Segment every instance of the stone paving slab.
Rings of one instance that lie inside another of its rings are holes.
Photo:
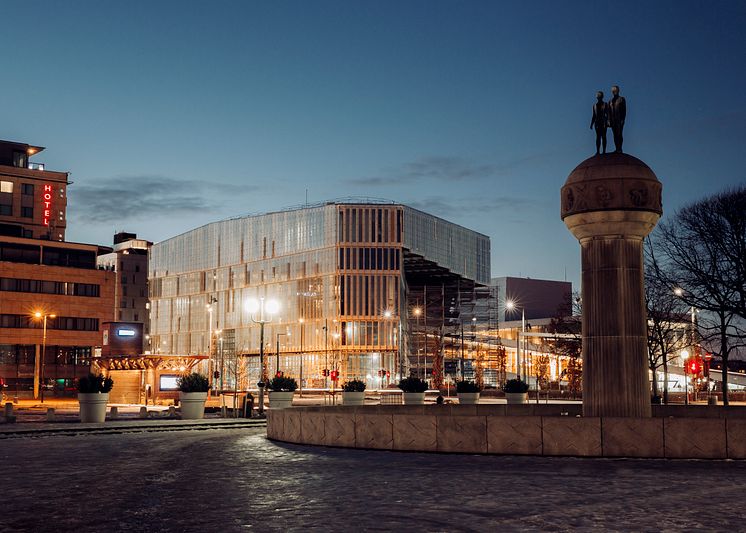
[[[264,428],[157,433],[100,434],[85,438],[62,436],[52,439],[7,440],[0,443],[0,462],[9,465],[3,476],[3,511],[0,515],[0,531],[151,532],[340,532],[389,531],[424,532],[467,531],[482,532],[543,531],[741,531],[746,520],[746,510],[737,500],[746,490],[746,461],[686,461],[435,454],[320,447],[278,443],[266,439]],[[80,476],[82,472],[98,473],[102,467],[107,475],[97,475],[92,483]]]

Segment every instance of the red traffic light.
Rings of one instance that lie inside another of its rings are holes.
[[[337,381],[339,378],[339,372],[338,370],[335,370],[331,371],[331,377],[332,381]]]
[[[694,358],[687,361],[685,368],[687,373],[693,375],[697,375],[701,373],[702,369],[702,365],[699,359]]]

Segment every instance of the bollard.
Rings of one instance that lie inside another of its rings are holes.
[[[176,416],[176,410],[175,406],[171,405],[168,409],[168,416],[171,418],[175,418]]]
[[[114,406],[110,408],[110,411],[109,416],[110,420],[117,420],[118,418],[118,407]]]
[[[54,422],[56,421],[55,410],[54,408],[49,408],[47,409],[46,418],[47,422]]]
[[[4,415],[6,419],[12,417],[13,417],[13,403],[9,402],[6,402],[5,406]]]
[[[221,408],[221,417],[223,418],[227,418],[227,408],[224,404]]]
[[[139,413],[139,417],[140,419],[144,419],[148,418],[148,412],[147,407],[143,407],[145,406],[141,407]]]

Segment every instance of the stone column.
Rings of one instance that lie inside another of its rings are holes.
[[[661,186],[654,174],[644,163],[626,154],[608,154],[590,158],[579,165],[570,175],[562,191],[562,219],[581,245],[582,274],[583,409],[584,416],[607,416],[650,417],[651,411],[647,358],[647,330],[643,280],[643,239],[654,227],[661,215]]]

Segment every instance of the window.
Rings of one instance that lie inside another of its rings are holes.
[[[7,216],[12,216],[12,205],[9,205],[0,203],[0,215]]]
[[[33,218],[33,215],[34,211],[33,207],[23,207],[22,205],[21,210],[21,216],[24,217],[29,218]]]
[[[0,181],[0,192],[3,193],[12,193],[13,191],[13,182],[7,181]]]
[[[28,165],[28,157],[26,152],[14,151],[13,154],[13,166],[20,168],[26,168]]]
[[[21,183],[21,193],[24,195],[34,195],[34,185],[32,184],[23,183],[22,185]]]

